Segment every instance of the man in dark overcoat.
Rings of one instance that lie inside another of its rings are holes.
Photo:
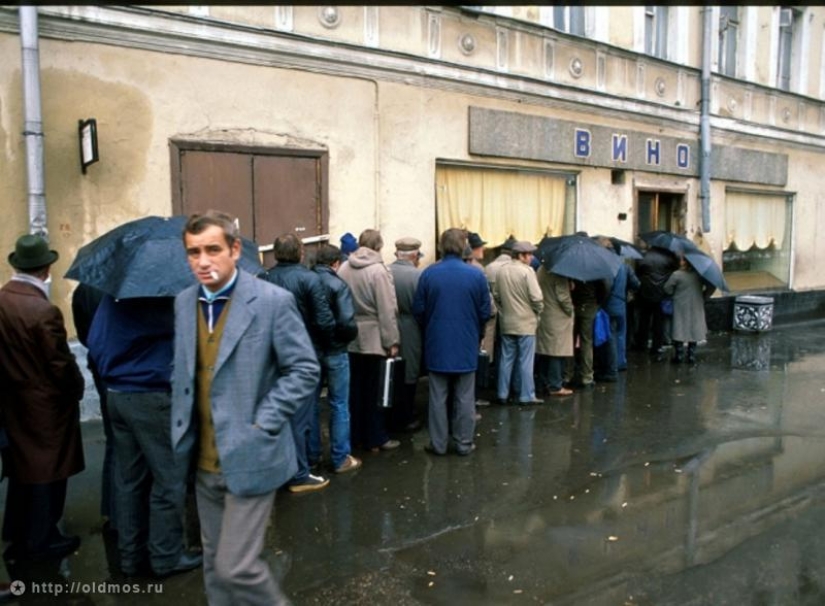
[[[79,404],[84,392],[84,379],[68,344],[62,312],[48,300],[48,281],[51,265],[59,256],[40,235],[20,236],[8,260],[17,273],[0,290],[0,384],[5,384],[0,401],[9,443],[4,459],[4,472],[9,478],[3,536],[12,543],[3,555],[10,560],[60,558],[75,551],[81,542],[77,536],[64,536],[56,526],[63,514],[68,478],[85,469],[79,418]]]

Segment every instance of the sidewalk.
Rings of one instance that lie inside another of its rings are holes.
[[[433,457],[422,450],[428,439],[426,429],[404,437],[399,450],[377,454],[361,453],[365,465],[355,473],[333,477],[327,490],[303,495],[278,494],[274,522],[267,535],[268,558],[294,604],[589,604],[825,604],[825,466],[825,323],[783,327],[762,335],[714,334],[699,350],[697,367],[657,362],[635,351],[619,381],[541,405],[487,407],[477,427],[477,451],[469,457]],[[100,532],[99,487],[103,440],[100,423],[92,421],[83,424],[88,469],[70,481],[65,528],[82,536],[81,550],[58,565],[0,571],[0,576],[39,582],[81,582],[80,590],[58,598],[28,593],[23,603],[100,604],[206,604],[200,570],[168,579],[151,594],[102,594],[94,584],[123,581],[116,569],[112,543]],[[136,589],[147,591],[154,580],[141,578]],[[425,404],[426,385],[419,385],[419,405]]]

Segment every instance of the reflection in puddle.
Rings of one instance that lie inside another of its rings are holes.
[[[772,340],[770,336],[758,334],[748,335],[741,335],[735,334],[731,336],[730,344],[731,358],[731,367],[739,369],[763,371],[770,369],[771,359],[771,346]]]

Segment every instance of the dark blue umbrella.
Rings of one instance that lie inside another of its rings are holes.
[[[129,298],[174,296],[196,282],[188,263],[181,233],[189,217],[179,215],[171,217],[150,216],[125,223],[104,234],[80,248],[65,277],[97,288],[119,299]],[[253,241],[243,238],[242,243],[242,253],[238,266],[254,275],[263,272],[257,246]]]
[[[684,258],[693,268],[702,279],[719,289],[726,292],[731,292],[724,278],[723,273],[714,259],[698,249],[697,251],[688,251],[684,253]]]
[[[701,252],[697,245],[687,238],[668,231],[659,230],[639,234],[639,238],[646,242],[650,246],[664,249],[681,256],[684,252]]]
[[[606,236],[593,236],[593,239],[598,241],[599,238],[606,237],[612,243],[614,251],[620,256],[625,259],[639,259],[644,258],[642,254],[632,243],[614,237]]]
[[[590,281],[607,279],[612,281],[623,262],[620,257],[589,237],[574,235],[554,237],[546,237],[538,244],[538,255],[543,265],[548,272],[581,281]]]

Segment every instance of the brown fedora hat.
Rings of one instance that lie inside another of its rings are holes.
[[[42,236],[28,234],[20,237],[17,241],[15,247],[15,251],[9,254],[8,261],[13,268],[20,270],[28,270],[51,265],[60,257],[56,250],[50,250],[48,243]]]

